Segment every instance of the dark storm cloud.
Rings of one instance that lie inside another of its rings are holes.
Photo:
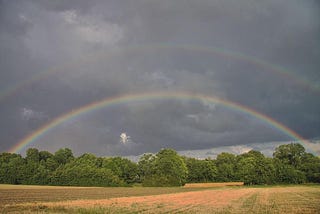
[[[25,136],[60,115],[89,103],[109,97],[133,93],[157,91],[181,91],[216,96],[246,105],[275,119],[307,138],[318,137],[320,128],[320,70],[320,10],[317,1],[274,0],[259,2],[250,0],[234,1],[67,1],[31,1],[1,1],[0,14],[0,61],[1,71],[0,75],[1,91],[7,94],[8,88],[30,82],[10,95],[0,100],[1,130],[1,152],[9,149]],[[288,136],[253,117],[228,109],[221,105],[196,101],[159,100],[127,103],[95,112],[66,123],[54,129],[34,142],[34,146],[52,151],[62,147],[71,147],[76,153],[91,152],[101,155],[129,155],[158,150],[163,147],[171,147],[179,150],[204,149],[216,147],[289,140]],[[118,141],[122,131],[133,137],[125,146]],[[254,62],[256,58],[266,61],[265,67]],[[289,77],[276,70],[275,65],[289,73]],[[220,50],[226,50],[233,54],[222,54]],[[252,61],[239,57],[246,55]],[[306,80],[302,85],[298,78]]]

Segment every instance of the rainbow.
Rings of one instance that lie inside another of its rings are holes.
[[[9,150],[9,152],[14,153],[19,152],[50,131],[61,124],[67,121],[96,110],[112,106],[126,103],[144,101],[167,99],[184,100],[193,100],[200,101],[208,103],[219,104],[230,109],[249,115],[256,118],[288,136],[294,140],[298,141],[309,148],[309,142],[301,136],[295,132],[279,122],[270,117],[263,114],[241,104],[230,101],[213,96],[209,96],[201,94],[197,94],[182,92],[173,92],[165,91],[163,92],[158,92],[142,93],[122,95],[113,97],[109,97],[86,105],[79,108],[66,113],[54,119],[24,138]]]
[[[71,60],[61,65],[50,68],[47,70],[39,73],[15,85],[9,87],[1,92],[0,93],[0,101],[16,94],[26,88],[33,83],[49,77],[51,74],[62,73],[70,67],[74,68],[79,67],[84,64],[86,64],[112,57],[116,57],[122,55],[127,54],[146,53],[154,51],[160,51],[173,50],[180,51],[204,53],[217,56],[223,58],[247,62],[262,69],[262,71],[270,71],[280,76],[284,79],[296,83],[303,88],[312,92],[320,93],[320,87],[318,84],[310,82],[310,81],[280,66],[249,55],[238,52],[215,47],[208,47],[196,45],[172,44],[149,44],[151,45],[133,46],[112,49],[107,52],[103,51],[98,53],[90,54],[80,58]]]

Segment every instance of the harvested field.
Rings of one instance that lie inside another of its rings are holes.
[[[157,187],[110,187],[106,188],[100,187],[76,187],[54,186],[44,186],[22,185],[0,185],[0,209],[5,206],[16,204],[32,202],[43,202],[64,201],[69,200],[92,199],[104,199],[122,197],[138,196],[155,195],[173,193],[196,191],[200,191],[198,188],[186,189],[178,187],[159,188]]]
[[[51,202],[37,202],[11,203],[2,207],[2,213],[18,213],[22,211],[25,213],[31,213],[35,212],[40,213],[99,213],[161,213],[165,212],[172,213],[320,213],[320,186],[290,186],[288,187],[261,187],[257,188],[249,187],[228,187],[205,189],[199,187],[200,191],[196,191],[180,192],[157,195],[132,196],[114,197],[95,199],[63,200]],[[148,192],[149,188],[130,188]],[[108,190],[114,189],[119,191],[123,188],[101,188]],[[191,190],[187,188],[172,188],[178,189]],[[158,188],[166,190],[171,188]]]
[[[223,182],[219,183],[189,183],[185,184],[184,188],[202,188],[200,187],[204,188],[215,187],[234,186],[243,186],[244,184],[244,182]]]

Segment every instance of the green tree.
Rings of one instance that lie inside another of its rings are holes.
[[[84,154],[70,161],[64,165],[60,165],[55,171],[52,175],[51,180],[51,184],[54,185],[80,186],[123,186],[124,182],[116,175],[109,169],[104,168],[100,168],[99,165],[100,159],[96,157],[92,154]]]
[[[52,158],[53,158],[53,154],[49,153],[51,152],[45,151],[40,151],[39,154],[39,160],[42,161],[42,160],[47,161],[47,159]]]
[[[279,184],[295,184],[304,183],[306,180],[305,174],[301,171],[294,168],[292,165],[284,163],[278,159],[274,158],[273,160],[275,169],[275,182]]]
[[[66,148],[62,148],[64,149],[59,149],[59,150],[55,152],[54,157],[53,157],[56,162],[60,165],[63,165],[73,160],[74,158],[73,154],[71,150],[72,149]]]
[[[214,182],[217,176],[217,168],[213,160],[209,159],[201,160],[198,159],[185,157],[184,160],[186,164],[188,171],[187,182],[195,183],[200,182]]]
[[[44,165],[46,169],[47,169],[52,172],[56,170],[57,169],[59,165],[53,157],[51,158],[46,159],[46,161],[41,165]]]
[[[38,173],[38,169],[40,165],[40,157],[38,149],[34,148],[29,148],[26,152],[26,158],[25,156],[26,163],[25,167],[23,171],[24,171],[23,175],[22,184],[27,184],[31,185],[31,184],[35,185],[38,184],[39,180],[35,178]]]
[[[43,185],[48,185],[50,181],[50,176],[51,176],[50,172],[51,171],[44,167],[46,166],[40,164],[35,171],[35,173],[31,178],[29,181],[30,184]]]
[[[29,148],[26,152],[26,159],[28,163],[32,162],[33,163],[39,163],[40,159],[39,153],[38,149],[34,148]]]
[[[103,159],[102,166],[104,168],[109,169],[113,172],[121,179],[128,184],[132,184],[138,181],[138,168],[137,164],[133,162],[128,159],[120,157],[114,157],[110,158],[107,158]]]
[[[236,169],[237,177],[246,184],[248,185],[257,184],[271,184],[275,182],[275,170],[271,159],[270,158],[266,158],[261,152],[252,150],[247,153],[238,156],[237,159]]]
[[[292,183],[297,184],[307,182],[320,182],[320,158],[305,152],[305,149],[299,144],[280,145],[274,152],[274,158],[267,158],[260,152],[256,151],[252,151],[236,156],[229,153],[222,153],[218,155],[216,160],[207,159],[203,160],[179,156],[176,151],[169,149],[163,149],[156,154],[144,154],[137,164],[125,158],[120,157],[104,158],[86,153],[76,158],[73,155],[71,150],[67,148],[56,151],[54,155],[46,151],[39,152],[37,148],[31,148],[27,150],[25,159],[20,154],[0,153],[0,183],[19,184],[26,184],[88,186],[126,186],[138,181],[145,186],[180,186],[187,182],[237,181],[244,181],[246,185],[255,184],[266,184],[281,183],[288,184]]]
[[[145,186],[181,186],[185,184],[187,176],[188,171],[185,163],[181,157],[177,153],[177,152],[171,149],[163,149],[156,154],[154,159],[151,158],[152,163],[148,163],[152,166],[152,169],[148,170],[148,173],[144,172],[145,175],[142,184]]]
[[[300,167],[302,163],[302,160],[305,154],[306,154],[305,149],[301,144],[297,143],[290,143],[292,144],[282,145],[281,145],[275,149],[275,152],[273,153],[273,157],[278,159],[284,163],[287,164],[291,165],[296,169]]]
[[[301,170],[305,174],[307,182],[309,182],[320,183],[320,158],[315,156],[314,155],[310,153],[306,153],[302,158],[301,164],[299,168],[299,170]]]
[[[147,177],[151,175],[156,171],[155,168],[155,161],[156,157],[154,154],[150,153],[144,153],[140,158],[138,164],[138,174],[140,182],[143,182]]]
[[[21,155],[17,154],[5,153],[1,153],[0,156],[0,183],[15,184],[21,184],[24,176],[25,162]]]
[[[217,171],[217,180],[220,181],[224,182],[233,181],[237,180],[235,171],[236,161],[236,157],[234,154],[228,153],[223,152],[217,156],[215,163],[216,163]]]

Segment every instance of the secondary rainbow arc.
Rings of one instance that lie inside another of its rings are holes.
[[[116,48],[111,50],[107,52],[99,52],[94,54],[90,54],[86,56],[76,59],[71,60],[61,65],[49,68],[48,70],[39,73],[26,80],[21,82],[18,84],[11,86],[4,90],[0,91],[0,102],[8,97],[12,96],[27,87],[33,83],[47,78],[52,74],[58,72],[62,72],[69,66],[74,67],[79,66],[84,63],[90,63],[93,61],[104,60],[109,57],[117,56],[117,55],[134,53],[155,51],[166,50],[180,50],[201,52],[211,54],[229,59],[237,60],[250,63],[251,64],[265,69],[278,75],[283,77],[283,79],[297,83],[304,88],[312,91],[313,92],[320,93],[320,87],[318,84],[310,82],[310,81],[280,66],[266,61],[253,56],[248,55],[236,51],[228,50],[217,47],[208,47],[196,45],[174,44],[149,44],[151,45],[136,46],[132,46],[120,48]]]

